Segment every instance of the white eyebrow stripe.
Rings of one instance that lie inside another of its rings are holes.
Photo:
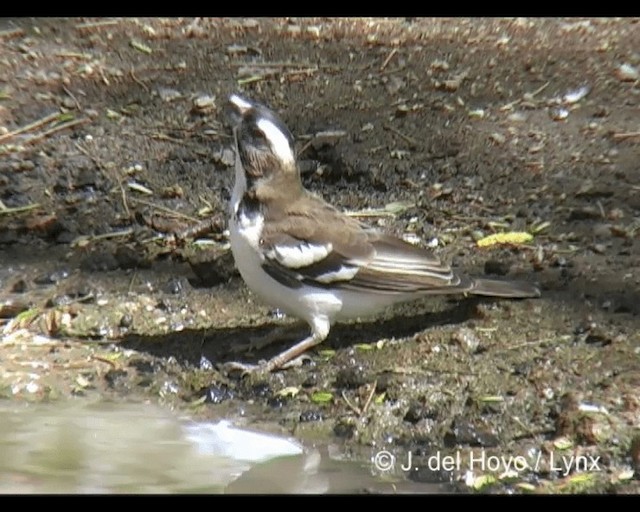
[[[229,99],[229,101],[235,105],[239,110],[244,113],[245,111],[251,109],[252,105],[241,97],[235,94],[232,94]]]
[[[313,244],[304,243],[290,246],[274,246],[271,256],[275,257],[278,262],[284,266],[292,269],[296,269],[308,266],[324,259],[333,249],[332,244]]]
[[[295,160],[294,155],[289,140],[275,124],[268,119],[259,119],[257,123],[258,128],[264,133],[273,151],[282,162],[293,163]]]

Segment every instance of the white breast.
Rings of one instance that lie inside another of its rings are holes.
[[[310,322],[313,317],[321,315],[333,320],[343,307],[340,297],[329,291],[305,286],[295,289],[288,288],[269,276],[262,268],[263,258],[258,248],[259,238],[263,220],[259,215],[250,223],[247,218],[240,215],[237,221],[233,215],[230,222],[230,243],[236,266],[246,284],[264,303],[278,308],[290,315]]]

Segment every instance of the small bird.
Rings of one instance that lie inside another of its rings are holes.
[[[327,338],[332,324],[338,321],[371,315],[394,304],[436,294],[469,294],[511,298],[539,297],[541,291],[533,284],[470,277],[456,273],[429,251],[367,226],[338,210],[303,187],[295,154],[293,136],[281,119],[266,106],[233,93],[227,106],[235,141],[235,182],[229,210],[230,243],[236,266],[248,287],[266,303],[306,322],[310,328],[309,336],[261,365],[240,365],[243,369],[269,372],[279,369]]]

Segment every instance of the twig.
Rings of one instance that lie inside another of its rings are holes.
[[[524,98],[520,98],[518,99],[513,101],[502,106],[499,110],[501,111],[505,111],[510,109],[514,106],[522,102]],[[537,95],[549,86],[550,82],[547,82],[541,86],[530,94],[531,97],[535,97]]]
[[[134,233],[133,228],[127,228],[125,230],[89,236],[81,236],[72,241],[70,245],[73,247],[78,246],[83,246],[95,241],[113,238],[121,237],[125,237],[130,235]]]
[[[41,126],[50,122],[58,117],[61,113],[54,113],[24,126],[13,131],[0,136],[0,142],[11,138],[17,135]]]
[[[65,93],[71,97],[75,103],[78,110],[81,110],[81,106],[79,102],[75,96],[65,87],[67,86],[62,85],[62,87]]]
[[[98,161],[97,157],[92,156],[86,148],[85,148],[77,142],[75,142],[74,145],[76,148],[86,156],[92,159],[98,166],[102,167],[101,163]]]
[[[371,386],[371,390],[362,408],[362,414],[363,416],[366,412],[374,396],[377,384],[377,380],[375,380]]]
[[[133,66],[130,71],[130,75],[134,82],[135,82],[144,88],[147,93],[149,93],[149,88],[145,83],[140,80],[135,76]]]
[[[549,86],[550,82],[548,81],[533,92],[532,91],[531,96],[535,96],[539,94],[539,93],[543,91]]]
[[[0,215],[5,214],[9,215],[10,214],[19,213],[39,208],[41,205],[37,203],[26,205],[27,206],[8,208],[4,207],[0,208]]]
[[[243,85],[247,84],[261,81],[267,78],[270,75],[264,74],[266,75],[256,75],[245,78],[239,79],[237,81],[238,85]]]
[[[496,352],[500,352],[520,349],[534,346],[541,345],[546,342],[550,342],[554,340],[547,338],[541,339],[532,341],[528,341],[496,349]]]
[[[389,63],[393,57],[397,52],[398,51],[397,48],[394,48],[387,57],[382,64],[380,68],[380,71],[384,71],[384,70]]]
[[[200,195],[197,197],[201,200],[200,201],[204,202],[207,208],[211,211],[215,210],[213,204],[204,197],[201,195]]]
[[[399,136],[413,147],[415,148],[419,146],[419,142],[415,139],[404,134],[396,129],[390,125],[384,125],[383,127],[386,129]]]
[[[304,74],[309,75],[310,75],[320,70],[316,67],[312,68],[301,69],[292,71],[290,71],[285,72],[282,74],[282,78],[295,76]]]
[[[109,87],[110,86],[110,82],[109,81],[105,74],[103,66],[99,66],[98,69],[98,71],[102,80],[105,85]]]
[[[91,363],[87,363],[80,361],[79,362],[61,363],[53,363],[53,368],[67,370],[72,369],[70,370],[74,370],[93,369],[95,367]]]
[[[54,127],[39,134],[25,141],[25,144],[31,144],[49,136],[59,131],[75,126],[86,123],[92,120],[88,118],[83,118],[77,120]]]
[[[242,85],[257,82],[277,77],[284,79],[288,77],[292,77],[303,74],[309,75],[318,71],[321,66],[308,67],[292,71],[284,71],[282,68],[287,66],[281,66],[279,70],[277,65],[271,66],[273,67],[268,68],[261,72],[256,70],[256,74],[237,79],[237,84]],[[247,65],[247,69],[249,69],[255,65]],[[240,73],[242,75],[249,73]]]
[[[117,366],[115,362],[108,359],[100,356],[93,355],[92,354],[91,359],[105,363],[110,365],[111,367],[116,368],[117,368]]]
[[[636,131],[638,132],[628,132],[614,133],[611,137],[615,140],[624,140],[630,138],[640,137],[640,131]]]
[[[321,139],[325,137],[332,138],[337,138],[342,137],[347,135],[347,132],[342,130],[323,130],[325,131],[320,131],[313,134],[306,134],[298,136],[298,139],[304,140],[309,139],[307,141],[298,152],[299,155],[303,154],[316,140]]]
[[[68,58],[84,60],[88,60],[92,58],[91,54],[86,53],[72,52],[59,52],[55,53],[55,57]]]
[[[105,26],[110,26],[119,24],[119,20],[101,20],[103,21],[89,22],[81,23],[75,26],[76,30],[81,30],[86,29],[97,28]]]
[[[136,198],[129,198],[134,202],[142,204],[170,214],[176,217],[185,219],[196,223],[200,222],[200,220],[191,216],[182,213],[157,204],[140,199]]]
[[[134,181],[129,181],[127,184],[128,188],[139,193],[147,195],[153,195],[153,191],[147,187],[141,184]]]
[[[231,66],[243,67],[244,66],[248,67],[263,68],[285,68],[289,67],[294,68],[335,68],[335,65],[325,64],[319,64],[314,66],[309,63],[283,62],[250,62],[252,63],[238,61],[230,63]]]
[[[366,210],[350,211],[345,211],[345,214],[351,217],[365,218],[388,217],[395,217],[396,215],[392,212],[382,209],[364,209]]]
[[[190,145],[182,139],[175,138],[160,132],[156,132],[149,134],[144,134],[151,138],[155,140],[159,140],[171,142],[179,144],[188,145],[186,146]]]
[[[121,192],[121,197],[123,205],[124,208],[127,216],[130,220],[132,216],[128,207],[125,187],[123,185],[121,180],[119,184]]]
[[[512,418],[529,436],[533,438],[536,436],[535,432],[532,430],[521,421],[518,417],[514,416],[512,416]]]
[[[349,408],[359,417],[363,414],[360,408],[350,402],[346,395],[344,389],[341,394],[342,397],[346,403]]]
[[[302,155],[312,144],[314,139],[313,138],[309,140],[308,140],[300,150],[299,149],[298,155]]]
[[[132,39],[129,43],[131,47],[141,52],[142,53],[149,55],[153,52],[152,48],[145,44],[139,41]]]
[[[12,29],[1,31],[0,32],[0,40],[17,38],[22,36],[26,34],[25,33],[23,29],[19,28],[14,28],[16,29]]]
[[[128,289],[128,293],[131,293],[133,289],[134,284],[137,277],[137,268],[134,268],[133,271],[131,279],[129,285]]]

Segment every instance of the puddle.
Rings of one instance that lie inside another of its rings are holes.
[[[391,482],[373,474],[367,464],[346,460],[334,446],[306,447],[293,439],[236,428],[228,422],[195,422],[173,415],[171,411],[147,404],[101,403],[90,404],[2,404],[0,408],[0,493],[291,493],[382,492],[434,492],[438,488],[407,482]]]

